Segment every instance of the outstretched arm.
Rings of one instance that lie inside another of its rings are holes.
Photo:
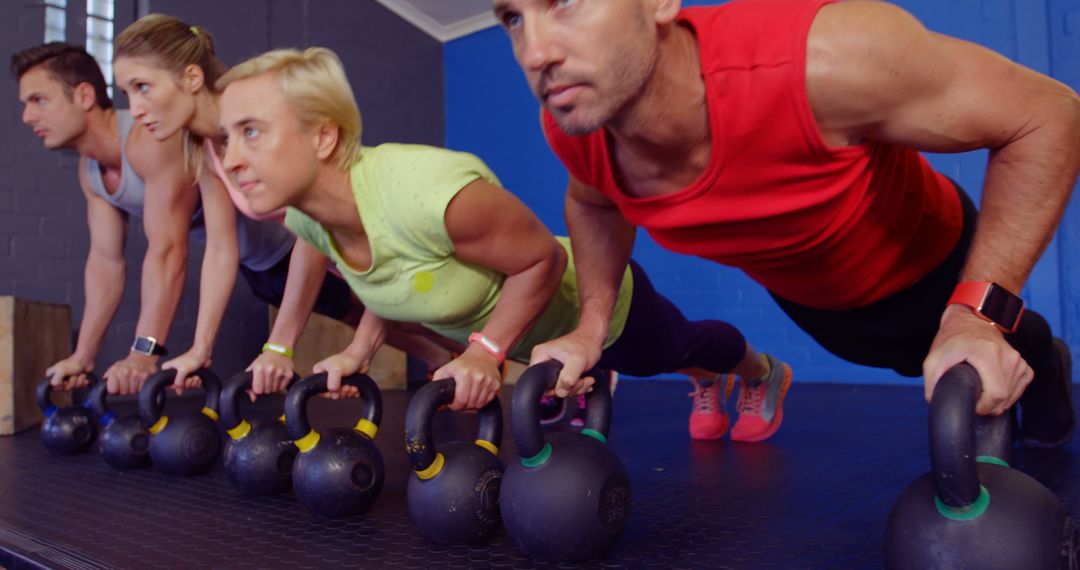
[[[960,152],[982,148],[991,150],[978,226],[961,281],[994,281],[1018,294],[1034,265],[1054,235],[1080,168],[1080,99],[1065,85],[1014,63],[980,46],[926,30],[916,19],[895,6],[877,2],[844,2],[823,7],[811,29],[808,46],[807,88],[818,125],[826,141],[840,146],[873,139],[933,152]],[[927,398],[944,370],[961,361],[972,363],[984,380],[984,391],[978,405],[978,412],[1000,414],[1017,400],[1031,379],[1031,370],[998,332],[965,308],[951,305],[943,314],[941,328],[924,366]]]

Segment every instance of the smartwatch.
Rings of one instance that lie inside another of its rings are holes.
[[[137,336],[131,346],[130,351],[148,356],[161,356],[167,354],[167,350],[163,345],[159,344],[156,338],[149,336]]]
[[[993,324],[1003,333],[1011,333],[1016,331],[1024,311],[1024,301],[1000,285],[992,282],[963,282],[958,284],[947,304],[960,304],[970,307],[977,316]]]

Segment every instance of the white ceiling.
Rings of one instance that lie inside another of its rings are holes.
[[[392,11],[404,19],[441,42],[446,42],[492,26],[496,24],[491,8],[491,0],[375,0],[380,4]]]

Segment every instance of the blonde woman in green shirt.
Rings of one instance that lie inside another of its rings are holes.
[[[327,372],[331,391],[340,390],[340,377],[366,369],[385,335],[387,320],[416,322],[444,336],[469,345],[461,355],[435,372],[434,379],[454,378],[458,384],[452,409],[478,409],[491,400],[501,385],[500,365],[506,357],[528,362],[535,346],[573,332],[578,322],[579,297],[571,249],[566,239],[554,237],[525,205],[501,186],[493,173],[476,156],[428,146],[392,144],[360,147],[361,118],[339,59],[323,47],[303,51],[277,50],[240,64],[221,78],[220,121],[228,138],[224,166],[256,214],[287,206],[286,226],[331,258],[366,309],[349,348],[316,364],[314,370]],[[790,369],[778,360],[756,353],[732,325],[718,321],[687,321],[674,305],[655,291],[641,269],[633,262],[625,269],[598,366],[640,376],[686,369],[695,381],[697,407],[691,418],[691,436],[712,439],[722,436],[729,424],[721,397],[720,375],[734,373],[757,382],[744,399],[758,408],[743,407],[732,437],[749,441],[766,439],[780,426],[782,399],[790,383]],[[559,396],[577,395],[589,389],[593,379],[561,379],[556,391]]]

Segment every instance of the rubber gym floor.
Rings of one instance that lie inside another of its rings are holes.
[[[907,387],[795,384],[787,398],[783,428],[767,443],[691,442],[686,434],[689,383],[656,381],[622,382],[616,395],[611,442],[629,471],[633,486],[633,513],[628,528],[607,559],[591,566],[615,568],[880,568],[883,564],[883,534],[886,517],[901,488],[928,469],[926,412],[921,388]],[[151,469],[123,473],[111,470],[95,453],[65,458],[50,456],[41,445],[37,429],[0,440],[0,566],[7,568],[340,568],[549,568],[522,555],[502,530],[485,546],[452,548],[428,545],[412,526],[405,504],[405,485],[409,470],[403,446],[402,418],[409,397],[407,392],[384,392],[384,422],[376,440],[386,460],[387,483],[373,509],[363,516],[336,520],[316,520],[290,495],[267,498],[246,498],[234,493],[219,463],[208,475],[186,479],[170,478]],[[1075,516],[1080,512],[1080,442],[1074,439],[1065,449],[1052,451],[1015,450],[1014,464],[1049,487]],[[319,400],[311,408],[314,426],[351,425],[356,403]],[[441,413],[436,423],[436,439],[468,438],[475,419]],[[504,462],[514,457],[508,429],[501,454]],[[272,413],[275,402],[264,398],[253,414]],[[176,398],[168,406],[195,405]],[[504,409],[509,405],[509,391],[503,393]]]

